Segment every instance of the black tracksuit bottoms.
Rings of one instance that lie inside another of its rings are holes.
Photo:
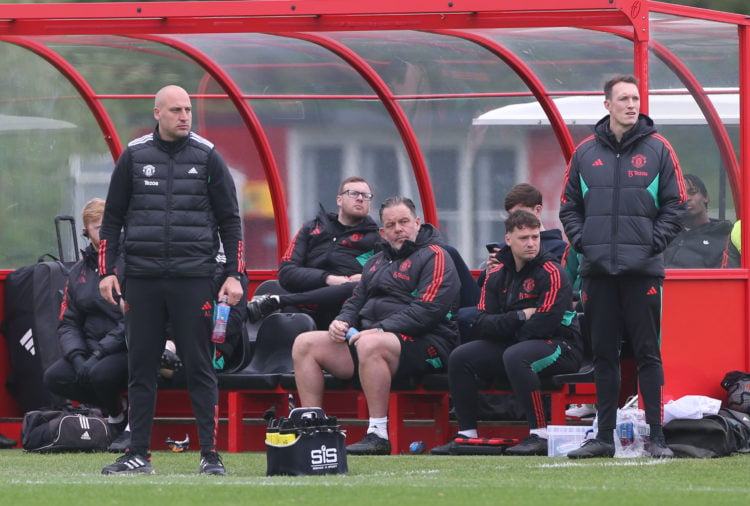
[[[647,424],[662,425],[662,399],[664,376],[660,350],[660,333],[662,290],[663,277],[624,275],[588,277],[582,279],[584,313],[591,336],[597,394],[598,424],[599,432],[615,430],[621,379],[620,354],[623,338],[627,336],[633,351]]]
[[[341,311],[343,304],[352,295],[357,283],[349,283],[322,287],[305,292],[280,294],[280,303],[284,311],[297,312],[304,312],[308,314],[314,319],[319,330],[328,330],[329,325]]]
[[[218,413],[218,390],[216,374],[212,364],[213,344],[210,340],[212,328],[215,285],[210,277],[202,278],[126,278],[123,296],[127,302],[126,321],[128,348],[131,450],[144,455],[149,448],[156,403],[158,370],[166,339],[165,331],[168,321],[173,333],[170,337],[175,342],[178,354],[183,362],[190,399],[198,428],[199,442],[202,452],[215,448]]]
[[[542,428],[546,427],[546,415],[543,408],[540,390],[541,386],[540,377],[579,371],[581,359],[581,353],[564,340],[532,339],[512,344],[480,339],[466,343],[454,349],[449,358],[448,370],[451,396],[455,409],[460,430],[477,429],[479,391],[482,383],[507,376],[516,397],[523,407],[530,429]]]

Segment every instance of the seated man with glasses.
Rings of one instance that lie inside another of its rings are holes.
[[[255,323],[280,308],[288,312],[305,312],[311,315],[320,329],[327,329],[330,323],[340,310],[344,302],[352,293],[361,276],[362,268],[369,257],[373,255],[375,243],[379,240],[378,226],[369,214],[373,194],[367,181],[357,176],[347,178],[340,184],[337,199],[338,213],[326,212],[322,205],[317,217],[302,226],[284,253],[278,273],[280,286],[289,293],[280,295],[260,295],[248,303],[248,318]]]

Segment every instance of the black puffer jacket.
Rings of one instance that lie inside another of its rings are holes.
[[[348,276],[361,273],[365,263],[374,253],[374,246],[380,239],[377,225],[371,217],[367,216],[363,222],[352,227],[348,227],[340,223],[336,213],[327,213],[322,207],[315,219],[305,223],[300,229],[288,247],[282,259],[278,274],[281,286],[288,291],[294,293],[304,292],[326,286],[326,276],[331,275]]]
[[[225,163],[210,142],[191,132],[189,136],[174,142],[162,141],[156,128],[152,133],[130,142],[118,161],[111,179],[101,231],[101,246],[106,253],[100,262],[100,275],[110,275],[116,258],[120,231],[124,228],[125,277],[213,277],[216,266],[215,258],[219,250],[219,232],[227,259],[226,274],[242,274],[244,270],[244,250],[241,238],[241,227],[234,183]]]
[[[385,242],[378,244],[382,249],[368,261],[352,297],[346,301],[337,320],[343,321],[360,330],[376,328],[417,338],[429,336],[444,360],[457,343],[458,335],[457,327],[450,314],[458,307],[460,282],[452,259],[440,245],[442,241],[439,231],[429,224],[423,224],[415,242],[406,241],[398,252]]]
[[[575,314],[568,310],[572,305],[572,291],[568,277],[553,254],[543,251],[533,259],[526,263],[520,271],[516,271],[515,264],[510,247],[506,246],[496,255],[501,263],[490,271],[482,291],[478,306],[479,312],[475,325],[481,338],[495,340],[508,344],[533,339],[563,339],[582,351],[582,341]],[[527,320],[519,318],[518,312],[527,308],[535,308],[536,312]]]
[[[85,358],[98,349],[103,356],[126,351],[124,320],[120,308],[104,300],[99,291],[99,277],[97,263],[97,253],[90,244],[83,253],[83,258],[71,268],[62,304],[58,329],[60,349],[63,357],[70,361],[76,355],[80,354]],[[121,269],[122,265],[119,261],[117,269]]]
[[[583,141],[575,151],[566,174],[559,216],[571,244],[577,252],[582,253],[581,276],[612,275],[628,274],[654,276],[664,276],[664,262],[662,252],[679,231],[686,193],[681,171],[676,155],[667,141],[657,134],[651,119],[641,113],[636,125],[628,131],[618,144],[609,127],[609,115],[597,123],[594,135]]]
[[[667,268],[726,268],[728,259],[726,253],[730,234],[733,226],[729,221],[712,219],[707,223],[689,230],[683,228],[675,238],[668,246],[664,252],[665,263]]]

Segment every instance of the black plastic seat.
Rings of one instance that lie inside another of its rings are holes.
[[[309,315],[301,313],[274,313],[265,318],[259,328],[252,360],[246,368],[236,373],[220,375],[220,388],[227,389],[273,389],[278,385],[280,376],[285,373],[293,373],[293,364],[291,352],[294,341],[298,334],[316,329],[314,321]]]

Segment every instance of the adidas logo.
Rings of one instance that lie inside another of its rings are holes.
[[[201,309],[204,310],[209,310],[213,309],[213,307],[211,303],[207,301],[206,301],[202,307]]]
[[[88,431],[84,431],[86,432],[83,432],[80,438],[82,440],[90,441],[91,439],[91,438]]]
[[[195,167],[192,167],[188,172],[188,174],[198,174],[198,172]]]
[[[594,162],[593,161],[592,166],[602,166],[604,165],[602,160],[599,158]]]
[[[35,356],[35,349],[32,331],[31,327],[20,339],[19,342],[23,348],[27,350],[32,356]]]
[[[652,286],[646,293],[646,295],[653,295],[658,294],[658,292],[654,286]]]

